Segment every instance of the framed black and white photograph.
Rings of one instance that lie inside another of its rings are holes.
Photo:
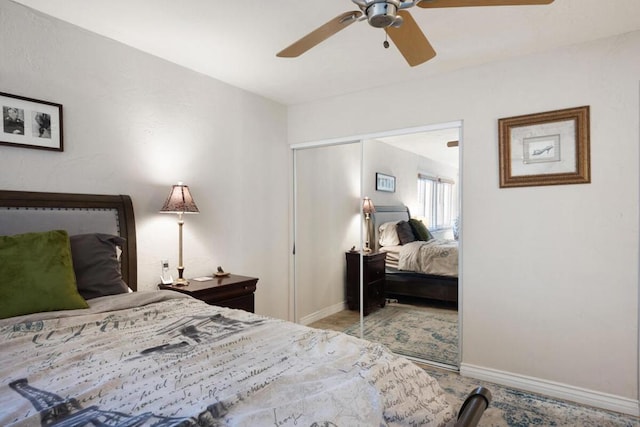
[[[376,173],[376,190],[378,191],[391,192],[395,192],[395,181],[397,179],[393,176],[380,173]]]
[[[3,118],[0,130],[0,144],[13,146],[56,151],[63,151],[62,104],[38,100],[0,92],[0,106]]]
[[[589,183],[590,175],[589,106],[573,108],[499,119],[500,188],[513,187]]]

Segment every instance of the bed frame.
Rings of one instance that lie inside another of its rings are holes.
[[[123,279],[133,291],[137,290],[136,234],[134,213],[131,198],[125,195],[101,195],[14,191],[0,190],[0,235],[7,235],[56,229],[66,230],[70,235],[97,232],[118,235],[126,239],[126,243],[122,249],[121,268]]]
[[[387,268],[385,276],[385,294],[389,297],[407,297],[431,300],[441,302],[450,305],[455,304],[457,307],[458,297],[458,277],[441,276],[401,271]],[[386,222],[411,219],[408,207],[404,205],[390,205],[388,206],[375,206],[376,212],[372,214],[373,220],[374,249],[379,251],[378,234],[378,226]]]

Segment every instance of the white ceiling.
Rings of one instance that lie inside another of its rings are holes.
[[[409,10],[437,52],[435,59],[416,67],[410,67],[394,47],[383,49],[384,31],[371,27],[364,21],[355,23],[298,58],[276,58],[276,53],[316,28],[343,12],[358,9],[350,0],[246,0],[242,1],[212,0],[12,0],[78,26],[212,77],[287,105],[298,104],[409,80],[414,80],[461,68],[620,34],[640,29],[640,0],[557,0],[550,5],[538,6],[477,7],[430,9],[413,8]],[[452,129],[381,139],[386,143],[453,166],[458,165],[458,148],[446,148],[446,142],[455,138],[459,130]]]
[[[246,0],[242,1],[216,0],[14,0],[42,12],[236,86],[288,105],[298,104],[402,81],[420,79],[455,69],[610,36],[640,29],[640,0],[557,0],[550,5],[424,9],[413,7],[410,11],[437,52],[437,56],[427,63],[411,68],[393,46],[383,49],[384,32],[363,22],[357,22],[298,58],[276,58],[276,53],[309,32],[343,12],[358,9],[350,0]]]

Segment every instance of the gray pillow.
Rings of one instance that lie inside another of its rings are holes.
[[[416,240],[416,238],[409,222],[403,220],[398,222],[396,226],[397,233],[401,244],[402,245],[412,242]]]
[[[97,233],[70,236],[73,265],[76,276],[76,280],[79,293],[86,299],[96,298],[101,296],[128,293],[128,287],[122,278],[120,264],[118,259],[117,246],[122,247],[125,242],[124,238],[113,235]]]

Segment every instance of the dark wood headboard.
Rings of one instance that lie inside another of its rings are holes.
[[[51,223],[39,220],[37,225],[20,223],[21,212],[34,211],[39,211],[39,214],[46,216],[46,212],[56,212],[59,217],[65,215],[64,211],[79,212],[90,218],[91,212],[114,212],[113,230],[126,239],[126,245],[122,248],[121,263],[122,277],[132,290],[137,290],[137,262],[135,220],[132,202],[130,197],[126,195],[102,195],[14,191],[0,190],[0,223],[3,222],[2,215],[12,214],[13,224],[17,226],[14,233],[10,233],[5,229],[0,230],[0,234],[15,234],[30,231],[47,231],[44,229],[68,228],[57,223],[60,218],[53,219]],[[82,232],[106,232],[99,229],[91,229],[90,219],[87,219],[87,223],[83,225]],[[7,226],[8,220],[3,223]],[[69,231],[72,234],[80,234]]]

